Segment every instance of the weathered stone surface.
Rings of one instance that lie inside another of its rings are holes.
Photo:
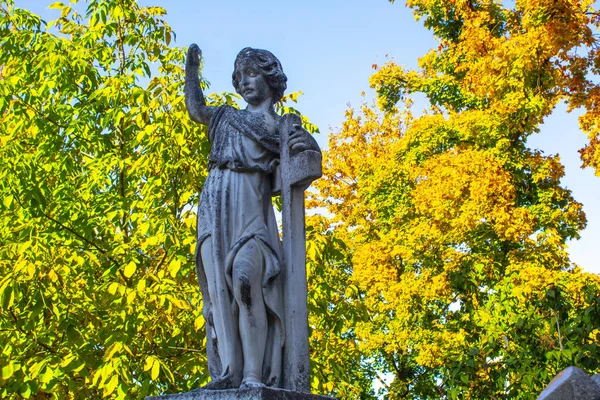
[[[241,50],[234,63],[233,84],[236,90],[248,104],[245,110],[238,110],[230,106],[213,107],[206,104],[198,78],[200,49],[194,44],[189,49],[186,64],[185,99],[190,119],[208,126],[208,138],[212,145],[208,163],[209,173],[203,187],[198,210],[196,268],[203,301],[207,343],[208,369],[212,379],[204,390],[224,390],[265,385],[306,393],[310,392],[307,294],[305,248],[304,191],[312,181],[321,176],[321,153],[317,142],[302,126],[302,119],[297,114],[276,115],[274,106],[282,97],[287,86],[287,78],[278,59],[270,51],[248,48]],[[283,228],[281,244],[270,196],[276,191],[281,191]],[[265,391],[258,397],[247,397],[245,391],[233,398],[247,398],[300,399],[284,392]],[[218,393],[205,398],[230,398]],[[185,394],[183,398],[198,398]]]
[[[308,393],[310,392],[307,295],[304,196],[304,189],[313,181],[321,176],[321,151],[306,151],[293,155],[291,143],[294,130],[302,122],[296,114],[286,114],[282,119],[280,131],[281,143],[281,188],[283,236],[282,241],[284,320],[286,335],[286,341],[283,353],[283,388],[294,391]]]
[[[538,398],[538,400],[600,400],[600,386],[581,369],[572,366],[565,369],[556,376]]]
[[[266,388],[252,388],[248,389],[212,390],[198,390],[186,393],[158,396],[152,396],[146,397],[146,400],[333,400],[329,397],[309,394],[290,391],[282,389]]]
[[[595,382],[600,386],[600,374],[596,374],[591,377],[591,379]]]

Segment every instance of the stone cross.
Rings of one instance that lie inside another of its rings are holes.
[[[283,118],[280,131],[281,148],[279,173],[280,177],[282,205],[283,279],[284,314],[286,337],[283,355],[283,388],[299,392],[310,392],[307,295],[304,191],[311,183],[322,175],[322,156],[319,151],[307,150],[294,155],[290,154],[289,135],[295,125],[301,125],[300,116],[293,114],[285,114]]]

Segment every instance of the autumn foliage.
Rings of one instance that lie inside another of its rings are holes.
[[[579,122],[590,143],[580,152],[584,165],[600,171],[598,56],[597,28],[600,21],[591,1],[539,0],[503,4],[498,1],[408,0],[407,4],[440,43],[420,59],[418,70],[407,70],[392,62],[379,67],[371,79],[378,103],[348,110],[342,128],[330,137],[323,176],[309,196],[307,254],[313,391],[344,399],[401,398],[498,399],[535,397],[559,370],[574,364],[593,374],[600,371],[600,277],[583,272],[570,261],[566,242],[577,238],[586,223],[582,206],[560,182],[564,172],[559,158],[527,147],[527,140],[561,100],[584,112]],[[203,131],[189,122],[182,99],[184,50],[169,46],[173,34],[160,7],[140,7],[135,0],[89,0],[84,8],[55,3],[62,17],[48,23],[9,0],[0,0],[0,303],[0,398],[142,398],[146,395],[189,390],[207,382],[202,306],[194,272],[195,204],[205,176],[209,146]],[[211,104],[235,104],[235,94],[209,97]],[[414,111],[413,97],[424,93],[430,108]],[[295,112],[281,103],[278,112]],[[285,98],[295,102],[297,92]]]
[[[528,148],[526,142],[561,99],[573,107],[587,108],[581,120],[582,130],[590,135],[590,144],[582,151],[583,165],[595,167],[597,134],[595,126],[595,84],[588,78],[595,70],[597,43],[592,31],[599,21],[589,1],[517,1],[513,8],[494,1],[451,1],[421,0],[406,3],[440,43],[419,60],[419,70],[407,70],[391,61],[377,70],[370,81],[378,96],[378,109],[365,104],[358,109],[349,109],[341,129],[330,137],[324,180],[319,181],[314,206],[325,203],[332,216],[327,227],[347,246],[345,251],[351,262],[351,283],[360,288],[352,300],[366,307],[369,317],[349,328],[365,358],[376,362],[379,374],[388,378],[381,391],[390,398],[534,398],[559,370],[569,365],[577,365],[592,373],[600,371],[600,277],[585,273],[570,262],[565,242],[578,237],[586,222],[582,207],[559,182],[564,173],[559,157]],[[431,105],[429,110],[413,115],[411,94],[424,93]]]

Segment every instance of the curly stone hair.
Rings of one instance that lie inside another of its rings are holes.
[[[234,70],[232,76],[233,85],[237,93],[240,93],[238,77],[237,76],[238,68],[241,64],[250,60],[256,64],[271,90],[273,97],[273,103],[277,102],[282,98],[287,87],[287,77],[284,73],[280,62],[270,51],[246,47],[239,52],[234,63]]]

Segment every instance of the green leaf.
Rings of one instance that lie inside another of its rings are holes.
[[[14,291],[12,286],[11,285],[7,285],[1,294],[2,296],[2,305],[5,310],[9,308],[13,305],[14,299]]]
[[[20,386],[19,391],[19,393],[22,397],[26,399],[30,398],[31,394],[31,384],[29,383],[24,383]]]

